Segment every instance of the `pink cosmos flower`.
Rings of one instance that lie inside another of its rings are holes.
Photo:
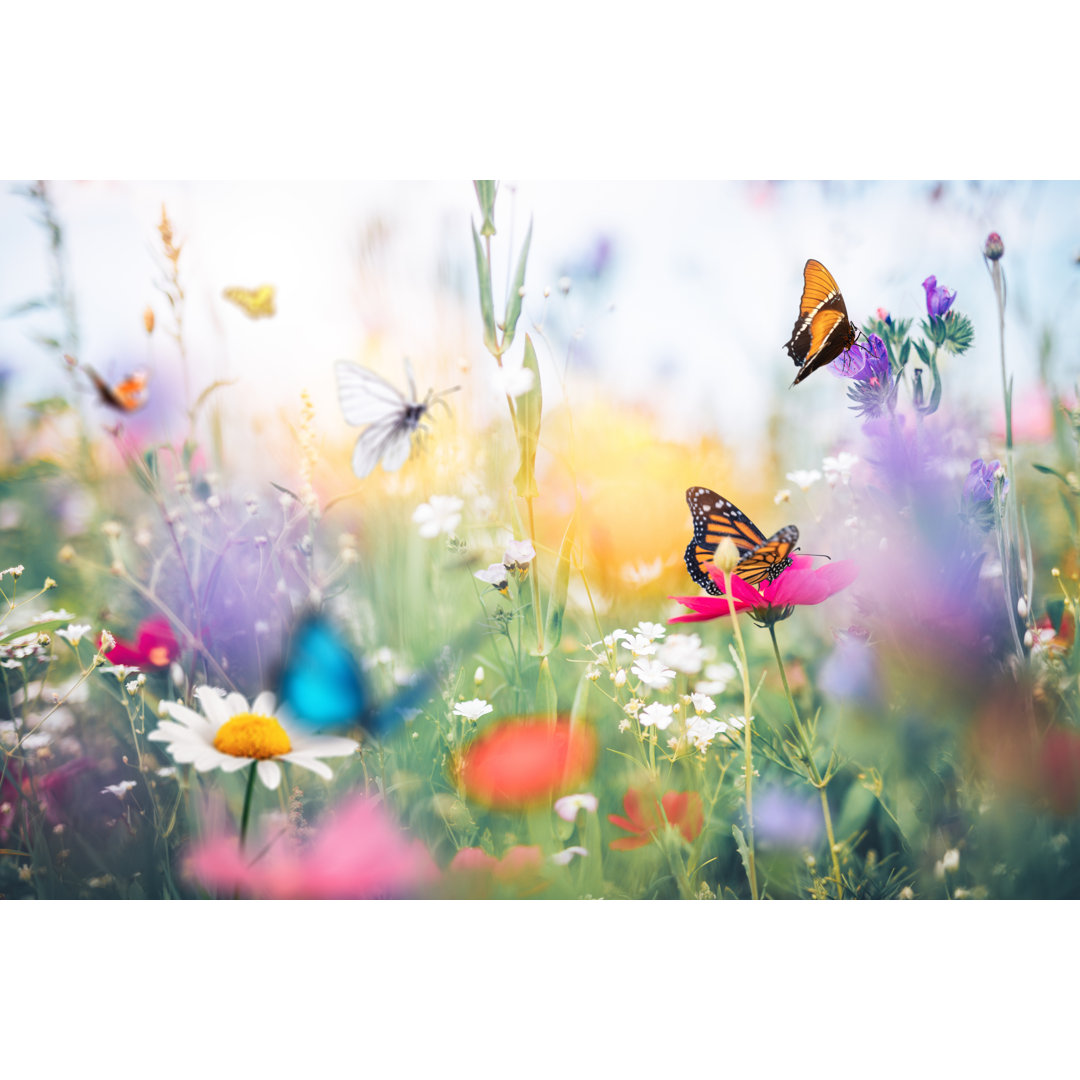
[[[761,583],[758,587],[751,586],[735,575],[731,577],[735,612],[749,611],[755,620],[765,625],[787,618],[796,606],[818,604],[851,584],[859,574],[858,564],[851,560],[838,560],[815,569],[810,556],[793,556],[791,565],[774,580]],[[728,596],[702,596],[671,597],[690,609],[693,613],[672,617],[669,622],[689,622],[709,620],[730,615]],[[724,588],[724,575],[717,571],[712,574],[720,590]]]
[[[108,661],[113,664],[161,670],[167,668],[179,655],[180,647],[168,619],[163,616],[155,616],[140,623],[135,644],[117,638],[116,644],[108,653]]]
[[[439,876],[435,863],[421,841],[407,839],[381,803],[359,795],[341,805],[330,820],[315,830],[314,838],[304,843],[283,836],[269,843],[249,842],[244,853],[239,850],[235,835],[221,834],[196,847],[187,858],[187,873],[209,888],[255,898],[278,899],[361,899],[406,898],[423,893]]]

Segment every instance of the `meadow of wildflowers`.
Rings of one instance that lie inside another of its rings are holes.
[[[1080,404],[1043,364],[1036,386],[1014,393],[1008,235],[973,233],[963,271],[977,266],[993,318],[977,323],[944,267],[909,283],[912,309],[855,308],[858,265],[835,266],[859,339],[801,386],[781,345],[800,297],[753,356],[779,393],[828,402],[828,422],[776,438],[752,468],[725,433],[666,428],[648,401],[633,404],[579,378],[569,298],[602,285],[616,255],[602,236],[550,283],[536,279],[529,256],[545,221],[515,222],[505,187],[479,180],[455,238],[468,275],[449,289],[457,337],[428,356],[395,356],[381,341],[379,260],[368,265],[366,326],[350,355],[298,356],[276,414],[245,412],[248,373],[207,370],[193,349],[190,325],[212,319],[272,338],[282,301],[272,283],[223,280],[213,295],[191,290],[187,224],[165,205],[145,224],[159,272],[128,305],[146,354],[104,362],[82,338],[65,221],[48,183],[18,190],[50,273],[44,294],[0,296],[4,322],[20,331],[0,360],[0,892],[6,898],[1042,899],[1080,894],[1080,667],[1075,642],[1080,556]],[[763,577],[747,572],[755,544],[714,543],[699,588],[683,559],[694,532],[686,491],[715,490],[781,541],[781,560]],[[971,399],[959,374],[974,359],[1000,403]],[[722,363],[698,384],[700,396],[728,394]]]

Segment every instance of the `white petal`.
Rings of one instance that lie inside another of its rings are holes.
[[[183,705],[175,702],[165,702],[165,711],[176,721],[194,731],[201,731],[209,726],[207,720],[202,716]]]
[[[211,688],[205,686],[195,689],[195,695],[208,719],[213,726],[215,730],[229,720],[230,714],[223,698]]]
[[[275,790],[279,786],[281,779],[281,770],[279,765],[273,760],[267,759],[258,761],[257,768],[258,775],[264,786],[271,790]]]
[[[236,692],[231,692],[225,698],[224,703],[227,709],[230,718],[239,714],[251,712],[247,700],[242,695]]]
[[[310,735],[299,735],[291,739],[292,745],[292,753],[300,754],[309,757],[334,757],[347,756],[353,754],[359,745],[355,740],[343,737]]]
[[[327,780],[332,780],[334,772],[324,763],[314,758],[305,756],[301,754],[290,753],[283,755],[279,755],[279,759],[310,770]]]
[[[242,770],[246,766],[250,764],[253,759],[249,757],[241,757],[226,754],[222,755],[224,760],[220,761],[219,766],[225,773],[231,773]]]
[[[269,716],[273,717],[276,703],[276,698],[274,693],[270,691],[262,691],[256,698],[253,703],[251,708],[251,712],[257,715]]]

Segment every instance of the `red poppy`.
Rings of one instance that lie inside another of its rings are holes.
[[[168,619],[163,616],[157,616],[142,622],[139,626],[135,644],[118,639],[114,647],[107,655],[111,664],[164,670],[179,656],[180,648]]]
[[[688,842],[692,842],[700,833],[704,824],[703,806],[698,792],[666,792],[658,803],[655,797],[630,788],[624,798],[624,808],[627,816],[609,815],[609,821],[635,835],[614,839],[609,846],[615,850],[628,850],[646,846],[667,823],[676,828]]]
[[[562,719],[553,724],[548,719],[512,719],[487,729],[463,751],[458,770],[458,779],[469,798],[494,810],[514,810],[539,805],[565,790],[570,790],[588,777],[595,761],[596,741],[591,730]]]

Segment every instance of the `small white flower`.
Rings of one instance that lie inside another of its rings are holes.
[[[816,470],[798,470],[786,474],[786,478],[793,483],[803,491],[807,491],[816,482],[822,478],[822,472]]]
[[[571,862],[575,856],[587,857],[589,853],[586,848],[579,846],[573,846],[560,852],[555,853],[550,857],[552,862],[557,865],[566,865]]]
[[[619,732],[623,733],[630,729],[631,723],[628,718],[623,718],[625,719],[620,720],[618,727]]]
[[[82,637],[91,630],[91,626],[87,624],[71,624],[65,629],[57,629],[55,634],[67,641],[74,649],[82,638]]]
[[[482,581],[491,585],[499,591],[506,589],[508,583],[507,568],[501,563],[496,564],[491,564],[484,570],[474,572],[474,577]]]
[[[590,793],[565,795],[554,802],[554,812],[565,821],[572,822],[576,819],[579,810],[583,809],[590,813],[595,813],[598,808],[598,800],[596,796]]]
[[[713,712],[716,706],[714,700],[710,696],[697,692],[690,695],[691,702],[697,714],[701,715]]]
[[[934,871],[935,877],[940,880],[944,878],[946,873],[955,873],[959,868],[960,854],[958,849],[953,848],[946,851],[941,859],[936,863]]]
[[[110,652],[116,646],[116,639],[110,631],[106,630],[102,630],[100,637],[99,651],[103,654]]]
[[[639,657],[652,655],[657,652],[658,646],[649,638],[641,633],[632,635],[627,634],[622,639],[623,646],[635,656]]]
[[[516,398],[529,392],[533,387],[535,379],[534,372],[523,365],[514,366],[506,365],[500,373],[504,392],[511,397]]]
[[[119,799],[123,801],[127,792],[137,786],[137,782],[133,780],[126,780],[112,785],[108,785],[101,790],[101,794],[112,793]]]
[[[355,740],[334,736],[312,735],[298,726],[285,715],[275,715],[276,698],[271,692],[261,692],[251,705],[240,693],[225,693],[203,685],[194,691],[204,715],[176,702],[161,702],[161,708],[173,719],[161,721],[148,738],[163,743],[176,762],[193,765],[198,773],[219,767],[226,772],[236,772],[254,763],[260,781],[269,789],[276,789],[281,781],[280,760],[311,770],[328,781],[333,778],[332,770],[319,758],[349,756],[359,747]]]
[[[774,504],[779,505],[790,502],[791,494],[790,489],[780,489],[774,497]]]
[[[675,675],[675,671],[667,667],[661,661],[647,658],[637,660],[631,670],[637,676],[641,683],[653,689],[662,690],[667,689]]]
[[[641,710],[638,720],[642,726],[654,726],[659,730],[665,730],[673,721],[673,710],[672,706],[654,703]]]
[[[471,699],[473,700],[459,703],[453,708],[453,714],[475,721],[493,711],[493,706],[484,699]]]
[[[166,766],[156,770],[156,775],[162,778],[168,778],[173,776],[176,774],[176,770],[175,766]]]
[[[66,620],[70,620],[74,618],[74,614],[62,608],[58,610],[48,610],[37,617],[36,622],[46,622]]]
[[[659,648],[658,657],[660,661],[685,674],[696,674],[700,672],[709,654],[708,650],[703,647],[699,635],[675,633]]]
[[[10,575],[17,580],[24,572],[24,566],[20,564],[20,565],[13,566],[0,571],[0,580],[6,575]]]
[[[841,482],[846,485],[850,482],[852,468],[860,461],[857,456],[844,450],[835,456],[824,457],[822,466],[825,474],[825,479],[831,487],[835,487],[837,483]]]
[[[705,753],[713,740],[727,730],[727,726],[724,722],[702,716],[698,716],[690,721],[686,730],[688,740],[701,752]]]
[[[737,676],[737,672],[733,665],[726,662],[708,665],[704,670],[705,680],[698,682],[695,686],[695,691],[700,694],[715,695],[722,694],[727,687]]]
[[[633,697],[624,707],[623,711],[630,717],[636,718],[644,705],[643,701]]]
[[[515,540],[507,544],[503,562],[506,568],[516,566],[525,566],[535,558],[536,553],[531,540],[526,539],[521,541]]]
[[[429,539],[436,537],[441,533],[452,534],[461,521],[461,512],[464,505],[463,500],[455,496],[434,495],[429,501],[418,506],[413,514],[412,519],[419,527],[419,536]]]
[[[746,717],[739,715],[741,716],[732,716],[728,718],[727,725],[737,730],[742,730],[746,724]]]
[[[479,686],[485,681],[485,671],[483,666],[479,666],[475,669],[474,676],[474,685]]]
[[[625,669],[619,668],[612,677],[613,682],[616,687],[620,688],[624,686],[627,680],[627,675]]]
[[[649,583],[659,578],[663,570],[663,560],[658,557],[649,562],[628,563],[623,566],[620,572],[621,576],[633,586],[640,587]]]
[[[654,641],[665,636],[666,632],[666,627],[662,624],[645,621],[641,621],[634,629],[635,634],[644,637],[650,641]]]

